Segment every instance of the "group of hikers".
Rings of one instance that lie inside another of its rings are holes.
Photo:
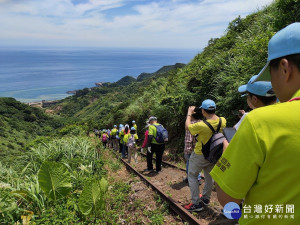
[[[112,148],[122,154],[122,158],[128,158],[129,164],[133,155],[135,163],[138,163],[137,156],[137,142],[141,140],[137,134],[137,125],[133,119],[131,129],[128,124],[124,125],[120,123],[119,128],[115,124],[112,129],[104,129],[101,131],[95,130],[95,134],[99,137],[105,148],[108,147]],[[156,172],[159,173],[161,172],[161,166],[163,153],[165,149],[165,143],[168,139],[168,132],[162,125],[157,122],[157,118],[155,116],[151,116],[146,122],[146,128],[144,141],[142,145],[142,151],[147,149],[147,168],[143,171],[148,172],[153,172],[153,166],[152,159],[154,152],[156,155]]]
[[[205,120],[199,121],[193,117],[197,108],[189,107],[186,120],[186,129],[193,135],[198,135],[193,152],[187,157],[189,162],[188,171],[188,180],[191,193],[192,203],[184,207],[191,211],[201,211],[209,203],[213,180],[215,184],[219,202],[224,206],[230,203],[235,203],[239,206],[243,202],[242,206],[245,210],[236,219],[240,217],[239,224],[300,224],[300,177],[298,172],[300,168],[299,160],[300,155],[300,23],[293,23],[276,33],[270,40],[268,46],[268,58],[267,63],[259,73],[251,78],[248,83],[239,87],[238,91],[243,93],[243,96],[247,96],[247,102],[252,111],[246,114],[242,109],[241,121],[235,125],[236,132],[230,142],[223,140],[223,154],[215,164],[209,162],[206,158],[203,149],[214,133],[207,123],[211,125],[213,129],[222,131],[226,126],[226,119],[215,114],[216,106],[215,102],[208,99],[202,102],[200,109]],[[200,198],[197,178],[201,170],[204,170],[205,186]],[[280,213],[282,217],[278,217]]]
[[[192,202],[184,207],[190,211],[202,211],[209,204],[213,185],[215,185],[219,202],[225,208],[228,203],[234,203],[248,209],[249,217],[243,211],[238,224],[300,224],[300,177],[298,173],[300,168],[300,101],[300,23],[293,23],[276,33],[269,41],[267,63],[261,71],[250,79],[248,83],[239,87],[237,91],[247,98],[248,106],[253,110],[247,114],[244,110],[240,110],[240,120],[234,127],[237,131],[229,142],[224,136],[217,140],[222,142],[222,151],[215,161],[209,158],[212,150],[213,137],[226,128],[226,119],[216,115],[216,103],[210,99],[205,99],[199,107],[190,106],[187,111],[185,126],[186,131],[184,155],[186,160],[186,166],[187,176],[185,180],[189,186]],[[158,127],[157,118],[152,116],[148,119],[146,135],[142,148],[147,150],[147,166],[146,171],[153,172],[152,156],[156,152],[156,172],[161,172],[162,157],[165,147],[165,142],[157,142]],[[117,130],[116,124],[109,134],[104,132],[102,136],[106,134],[111,137],[109,144],[117,151],[118,148],[124,158],[127,152],[129,163],[133,151],[136,161],[136,143],[130,146],[129,141],[133,136],[135,141],[139,138],[136,133],[137,128],[133,120],[133,126],[129,129],[129,125],[125,125],[125,129]],[[276,214],[275,206],[280,206],[283,214],[293,214],[288,220],[265,217],[260,217],[260,214]],[[202,196],[199,192],[199,179],[203,170],[205,182]],[[258,205],[262,207],[261,211],[256,210]],[[270,206],[274,207],[273,211],[266,208]],[[205,118],[200,120],[200,114]],[[290,206],[294,206],[291,212]]]
[[[132,121],[132,124],[131,129],[128,124],[124,125],[123,124],[119,124],[119,128],[115,124],[112,129],[103,129],[102,131],[94,130],[95,134],[95,135],[99,137],[102,143],[104,148],[108,147],[112,148],[116,151],[118,151],[122,154],[122,158],[128,157],[128,161],[130,164],[131,160],[132,156],[133,156],[136,163],[137,163],[137,140],[138,142],[137,127],[135,121]]]

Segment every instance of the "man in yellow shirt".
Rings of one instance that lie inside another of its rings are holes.
[[[219,201],[224,207],[224,212],[228,205],[239,204],[244,199],[243,208],[239,214],[231,213],[232,218],[240,218],[239,224],[255,225],[264,224],[300,224],[300,162],[300,84],[300,23],[293,23],[275,34],[268,43],[268,62],[259,74],[257,80],[271,80],[274,91],[281,103],[256,109],[249,113],[241,124],[226,150],[210,174],[215,181]]]
[[[209,204],[213,183],[212,178],[209,173],[215,165],[206,160],[202,152],[202,145],[206,144],[212,136],[213,134],[212,130],[202,121],[192,124],[191,121],[191,117],[195,110],[195,106],[191,106],[188,110],[186,121],[186,129],[188,129],[192,135],[197,135],[197,142],[194,151],[191,155],[189,160],[188,177],[188,181],[191,193],[192,203],[184,207],[190,211],[201,211],[205,208],[203,206]],[[207,99],[202,102],[201,108],[202,114],[205,118],[208,123],[216,130],[219,125],[220,127],[220,132],[222,132],[224,127],[226,127],[226,119],[223,117],[218,117],[215,113],[216,109],[216,105],[214,101],[209,99]],[[199,196],[199,190],[198,175],[202,170],[204,171],[205,181],[205,185],[203,190],[203,194],[201,198]]]

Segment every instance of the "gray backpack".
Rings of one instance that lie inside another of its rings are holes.
[[[135,138],[133,134],[132,133],[128,140],[127,146],[130,148],[134,148],[135,146]]]
[[[213,133],[211,137],[206,144],[202,144],[202,152],[206,160],[207,160],[211,163],[215,164],[219,159],[221,156],[223,152],[223,142],[225,139],[224,135],[223,134],[219,132],[221,127],[222,121],[220,117],[219,118],[219,123],[216,131],[214,129],[211,125],[211,124],[204,120],[203,121],[212,131]]]

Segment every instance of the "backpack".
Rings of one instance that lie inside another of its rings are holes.
[[[102,142],[107,142],[107,135],[103,134],[102,137]]]
[[[153,124],[156,128],[157,131],[155,139],[157,142],[158,143],[164,143],[168,141],[168,131],[161,125],[155,125]]]
[[[127,145],[129,148],[133,148],[135,145],[135,138],[133,134],[129,137],[127,144]]]
[[[213,133],[211,137],[206,144],[202,144],[202,152],[206,160],[207,160],[211,163],[214,164],[218,161],[221,156],[223,152],[223,142],[225,138],[223,134],[219,132],[220,130],[221,125],[222,121],[220,117],[219,118],[219,123],[216,131],[214,129],[211,125],[211,124],[206,121],[203,120],[204,123],[211,129]]]

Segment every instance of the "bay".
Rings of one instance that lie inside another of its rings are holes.
[[[54,100],[64,98],[68,96],[67,91],[81,89],[87,87],[94,87],[96,82],[115,82],[127,75],[132,76],[136,78],[140,73],[145,72],[151,73],[156,71],[166,65],[172,65],[176,63],[189,63],[196,55],[199,51],[188,49],[122,49],[112,48],[90,49],[38,49],[0,48],[0,97],[12,97],[23,102],[35,102],[43,100]]]

